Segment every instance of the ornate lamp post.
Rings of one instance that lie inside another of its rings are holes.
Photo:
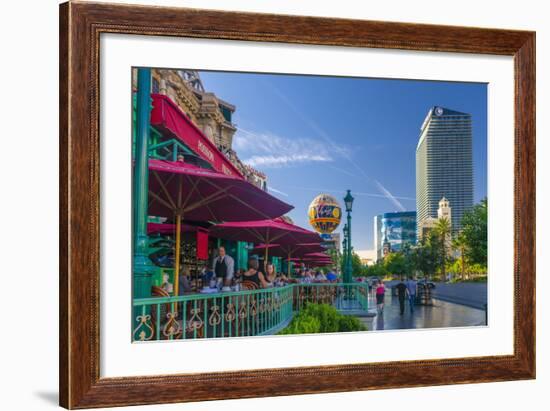
[[[347,238],[347,248],[346,265],[344,275],[344,283],[352,283],[352,258],[351,249],[352,251],[351,242],[351,215],[354,198],[352,196],[350,190],[347,190],[347,193],[344,199],[347,215],[347,222],[346,227],[347,229],[345,234]]]

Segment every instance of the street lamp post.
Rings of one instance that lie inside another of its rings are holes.
[[[347,223],[346,225],[347,229],[347,233],[345,233],[347,238],[347,255],[345,271],[344,276],[344,283],[352,283],[352,256],[351,249],[352,251],[351,242],[351,215],[354,198],[348,188],[346,196],[345,195],[344,199],[347,215]]]
[[[343,263],[343,273],[345,273],[347,265],[347,225],[345,225],[343,229],[344,236],[343,243],[342,261]]]

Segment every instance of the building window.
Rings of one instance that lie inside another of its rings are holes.
[[[159,81],[155,78],[153,78],[152,81],[152,93],[157,94],[159,94],[160,90],[159,85]]]
[[[231,120],[232,114],[230,109],[223,105],[219,105],[219,108],[224,118],[227,122],[231,123]]]

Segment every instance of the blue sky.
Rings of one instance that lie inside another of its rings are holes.
[[[341,203],[346,189],[350,189],[355,198],[352,225],[352,243],[356,250],[373,249],[373,217],[380,213],[404,210],[415,211],[415,151],[421,125],[430,107],[437,105],[471,114],[473,128],[474,183],[474,201],[478,201],[487,194],[487,84],[401,80],[212,72],[200,72],[205,89],[236,106],[233,121],[237,127],[233,146],[242,160],[267,174],[269,192],[296,207],[289,214],[297,224],[310,229],[307,219],[307,208],[314,197],[324,192],[334,195]],[[341,232],[343,224],[335,231]]]

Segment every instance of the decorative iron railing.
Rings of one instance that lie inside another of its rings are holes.
[[[266,289],[207,294],[193,294],[175,297],[154,297],[134,300],[133,304],[136,320],[132,335],[134,341],[211,338],[253,336],[274,334],[288,324],[295,313],[302,309],[308,303],[323,303],[332,305],[341,311],[368,311],[368,285],[360,283],[349,284],[313,283],[311,284],[290,284],[285,286]]]

